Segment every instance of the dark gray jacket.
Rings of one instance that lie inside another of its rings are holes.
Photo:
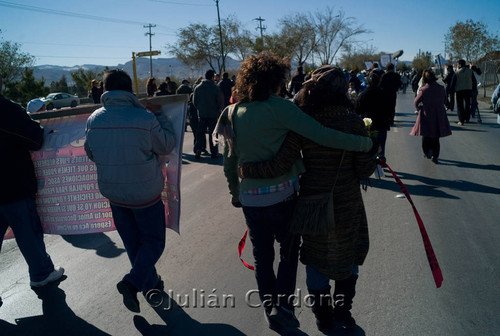
[[[218,86],[211,80],[204,79],[194,90],[193,103],[199,113],[199,118],[218,118],[221,112],[224,105],[224,97],[222,92]]]
[[[117,205],[136,208],[149,206],[159,200],[164,184],[164,179],[160,162],[159,155],[165,155],[171,152],[176,144],[173,129],[164,115],[156,116],[146,110],[133,94],[125,91],[106,91],[102,96],[101,100],[103,107],[96,110],[89,118],[87,122],[85,148],[89,159],[95,162],[97,167],[99,189],[102,194],[112,202]]]

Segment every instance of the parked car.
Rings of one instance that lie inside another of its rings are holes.
[[[46,108],[47,110],[51,110],[55,108],[70,107],[75,107],[80,104],[80,100],[78,96],[69,94],[70,93],[57,92],[59,93],[51,93],[45,97],[45,100],[49,102],[48,103]]]

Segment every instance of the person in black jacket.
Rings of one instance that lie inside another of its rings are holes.
[[[2,114],[0,121],[0,156],[7,161],[0,166],[0,174],[4,179],[0,196],[0,249],[6,232],[10,226],[14,234],[19,248],[28,264],[31,287],[40,287],[61,278],[64,273],[64,269],[60,267],[55,268],[53,263],[45,248],[41,223],[36,209],[35,196],[37,189],[37,182],[33,163],[29,151],[39,150],[43,142],[43,129],[38,122],[33,120],[21,106],[4,97],[1,93],[3,81],[0,74],[0,110]]]
[[[388,62],[386,68],[387,66],[387,72],[382,75],[380,82],[380,86],[384,91],[386,95],[389,99],[391,103],[390,112],[391,112],[390,121],[390,125],[394,125],[395,112],[397,97],[397,93],[402,84],[401,80],[401,76],[395,72],[395,68],[393,63]]]
[[[452,87],[453,79],[455,75],[455,73],[452,65],[450,64],[445,64],[446,72],[446,76],[442,79],[446,86],[446,90],[447,98],[446,107],[447,109],[452,111],[454,110],[455,94],[455,93]]]
[[[391,113],[392,103],[384,91],[379,85],[380,77],[377,72],[371,72],[367,79],[366,78],[368,86],[358,97],[356,102],[355,113],[359,115],[363,118],[370,118],[372,121],[370,131],[377,131],[377,140],[381,148],[380,156],[385,158],[385,145],[387,137],[387,131],[390,130],[392,114]]]

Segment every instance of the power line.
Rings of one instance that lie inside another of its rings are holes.
[[[144,22],[111,18],[97,16],[85,14],[76,13],[64,11],[56,10],[52,8],[51,9],[34,6],[17,4],[5,1],[0,1],[0,6],[19,9],[37,12],[38,13],[42,12],[43,13],[64,16],[100,21],[118,23],[124,24],[143,25]]]

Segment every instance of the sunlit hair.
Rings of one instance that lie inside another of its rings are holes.
[[[290,70],[290,62],[288,58],[282,58],[270,53],[263,52],[256,55],[249,55],[241,64],[241,68],[237,77],[235,86],[236,100],[241,102],[264,101],[277,92]]]
[[[132,93],[132,81],[130,76],[124,71],[120,69],[114,69],[106,72],[103,77],[104,90],[107,91],[120,90],[127,91]]]
[[[436,76],[433,70],[431,69],[425,69],[422,74],[422,79],[425,84],[436,82],[437,80]]]
[[[155,81],[156,81],[154,77],[149,77],[147,81],[146,87],[148,88],[156,86],[155,85]]]
[[[295,98],[295,102],[304,112],[308,113],[329,106],[350,106],[349,100],[347,96],[348,86],[347,80],[344,74],[340,69],[330,65],[325,65],[318,68],[311,73],[311,78],[305,82]]]

